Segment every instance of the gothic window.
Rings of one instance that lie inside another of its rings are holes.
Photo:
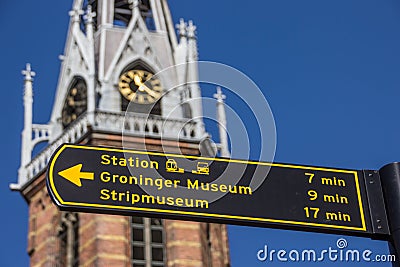
[[[56,267],[79,267],[79,221],[78,214],[74,213],[66,212],[62,212],[61,217],[60,223],[57,230],[58,232],[58,248],[57,263]]]
[[[188,119],[192,118],[192,111],[190,105],[187,101],[191,99],[191,90],[189,86],[187,89],[180,92],[180,98],[182,110],[183,117]]]
[[[119,26],[126,27],[131,19],[132,15],[132,1],[128,0],[115,0],[114,5],[114,25]],[[155,25],[152,11],[151,6],[149,0],[139,0],[139,10],[148,30],[153,31],[155,30]]]
[[[186,102],[187,103],[182,103],[181,105],[183,112],[183,114],[184,118],[191,119],[192,117],[192,113],[191,109],[190,104]]]
[[[165,234],[162,219],[155,219],[136,217],[132,217],[131,221],[132,237],[131,247],[132,249],[132,267],[158,267],[165,266]]]

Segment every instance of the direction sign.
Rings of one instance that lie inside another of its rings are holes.
[[[362,235],[388,234],[386,216],[381,217],[379,227],[374,227],[375,221],[371,220],[371,207],[377,210],[384,209],[383,201],[369,200],[368,188],[362,171],[250,161],[190,156],[86,146],[64,144],[57,149],[49,163],[47,174],[47,186],[53,201],[63,210],[170,218],[175,219],[198,220],[213,222],[296,229],[309,231],[330,232],[340,231],[341,234]]]

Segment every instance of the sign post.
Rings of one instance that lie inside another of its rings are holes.
[[[379,179],[374,183],[369,183],[366,179],[368,172],[364,171],[238,160],[219,158],[210,158],[128,150],[100,147],[82,146],[65,144],[58,148],[49,163],[47,174],[47,185],[52,200],[63,210],[144,216],[257,226],[373,237],[386,239],[389,233],[384,206]]]
[[[400,249],[400,162],[393,163],[388,164],[380,169],[379,173],[382,181],[383,195],[384,195],[387,209],[389,225],[391,233],[390,241],[393,247],[394,252],[396,256],[396,260],[399,265]]]

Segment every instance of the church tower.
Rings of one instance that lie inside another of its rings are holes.
[[[35,74],[28,63],[23,73],[25,78],[24,93],[24,129],[22,133],[21,167],[18,172],[18,183],[10,185],[12,189],[20,192],[29,205],[28,251],[31,267],[50,266],[70,267],[75,266],[186,267],[190,266],[225,267],[230,266],[226,226],[217,224],[122,216],[66,212],[62,212],[50,201],[45,184],[45,175],[47,164],[54,150],[63,143],[70,143],[107,146],[193,155],[214,156],[216,152],[209,139],[202,117],[201,89],[197,81],[198,77],[196,28],[192,21],[181,20],[177,25],[173,23],[167,0],[74,0],[70,16],[70,22],[64,53],[60,58],[62,62],[51,117],[47,125],[32,124],[33,80]],[[217,93],[219,118],[225,124],[223,96],[219,89]],[[217,146],[224,156],[229,156],[225,132],[220,132],[222,143]],[[46,148],[32,157],[33,147],[42,142],[47,142]]]

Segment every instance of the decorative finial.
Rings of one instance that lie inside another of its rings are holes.
[[[217,118],[219,131],[220,141],[220,155],[223,157],[229,157],[230,155],[228,143],[227,125],[225,108],[224,101],[226,97],[222,92],[221,87],[217,87],[217,93],[213,95],[215,96],[213,97],[217,99],[216,107],[217,105]]]
[[[181,18],[179,24],[176,24],[176,29],[177,27],[180,36],[183,37],[181,36],[186,36],[186,32],[187,24],[184,20],[185,19]]]
[[[216,98],[219,103],[223,103],[224,101],[222,100],[226,99],[226,97],[222,92],[221,87],[218,86],[217,89],[217,93],[213,95],[214,97],[215,98]]]
[[[79,24],[80,20],[80,16],[84,14],[84,11],[80,9],[75,8],[69,12],[69,14],[72,19],[72,21],[76,23],[77,21]]]
[[[93,23],[93,19],[96,15],[96,12],[92,12],[92,6],[90,5],[89,4],[87,8],[86,15],[84,17],[86,21],[87,24],[91,24]]]
[[[26,65],[26,69],[22,71],[22,73],[25,77],[25,81],[32,81],[34,76],[37,74],[35,72],[31,70],[31,66],[30,63],[27,63]]]
[[[191,38],[195,38],[196,36],[196,31],[197,27],[194,25],[192,20],[190,20],[187,28],[188,37]]]

